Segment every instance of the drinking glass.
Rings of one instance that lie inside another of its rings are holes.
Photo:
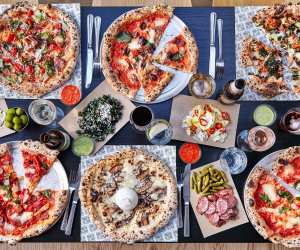
[[[221,168],[225,169],[229,169],[230,173],[234,175],[242,173],[246,168],[247,166],[247,157],[244,151],[235,147],[232,147],[227,149],[222,152],[220,158],[220,162]]]

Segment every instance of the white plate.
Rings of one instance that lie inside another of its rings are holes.
[[[57,159],[46,175],[42,177],[36,189],[37,190],[51,189],[54,190],[68,190],[69,187],[67,175],[61,162]],[[24,176],[24,172],[21,153],[18,146],[19,142],[17,141],[13,141],[7,143],[9,146],[12,153],[13,161],[13,166],[16,173],[18,177],[22,177]],[[23,178],[21,178],[20,181],[20,187],[23,188],[27,185]]]
[[[172,98],[177,95],[187,86],[192,74],[176,70],[166,66],[155,64],[157,66],[161,69],[170,72],[174,74],[173,78],[168,85],[154,101],[150,102],[145,102],[144,97],[144,92],[141,88],[137,93],[135,97],[131,100],[138,103],[148,103],[146,104],[155,103],[159,103],[167,100]],[[180,34],[181,31],[187,26],[181,19],[174,15],[173,16],[164,33],[158,46],[152,55],[157,55],[163,48],[165,44],[173,38]],[[100,49],[100,55],[102,55],[102,46],[105,33],[104,34],[101,42]],[[123,16],[123,14],[115,19],[113,23]],[[135,11],[134,9],[130,11]],[[108,29],[111,27],[109,25]]]

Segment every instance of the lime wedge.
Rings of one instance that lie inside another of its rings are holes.
[[[93,152],[94,148],[94,140],[87,136],[80,136],[74,140],[72,146],[72,150],[75,155],[80,156],[87,156],[91,154]]]

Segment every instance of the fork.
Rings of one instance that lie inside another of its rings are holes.
[[[96,41],[95,48],[95,55],[93,63],[93,69],[96,73],[96,70],[99,74],[101,66],[99,52],[99,44],[100,34],[101,22],[101,18],[100,16],[96,16],[94,19],[95,33],[95,43]]]
[[[222,41],[222,37],[223,23],[223,19],[217,19],[218,37],[218,44],[219,50],[218,57],[216,61],[216,76],[218,79],[222,79],[224,72],[224,62],[223,58]]]
[[[60,230],[65,231],[67,225],[69,212],[70,203],[72,195],[76,188],[77,178],[77,171],[76,171],[73,169],[72,168],[69,177],[69,194],[67,200],[67,204],[64,213],[63,219],[61,225]]]
[[[183,173],[180,173],[179,176],[177,183],[178,197],[177,215],[177,220],[178,228],[182,228],[183,226],[182,209],[182,195],[183,179]]]

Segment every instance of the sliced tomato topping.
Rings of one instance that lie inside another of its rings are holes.
[[[11,33],[7,36],[6,41],[6,42],[10,43],[14,41],[16,37],[14,33]]]
[[[218,130],[222,128],[224,126],[220,123],[216,123],[215,126],[216,129]]]
[[[17,56],[16,55],[18,51],[16,47],[14,47],[10,50],[10,54],[13,56]]]
[[[17,73],[19,73],[23,72],[24,69],[22,65],[18,63],[14,63],[13,65]]]
[[[31,65],[27,65],[25,68],[25,72],[28,74],[32,75],[34,72],[34,67]]]
[[[230,116],[229,115],[227,112],[221,112],[222,118],[225,120],[230,120]]]
[[[211,135],[215,133],[215,128],[209,128],[208,130],[208,134]]]
[[[208,123],[208,121],[202,118],[199,118],[199,122],[202,126],[206,126]]]

